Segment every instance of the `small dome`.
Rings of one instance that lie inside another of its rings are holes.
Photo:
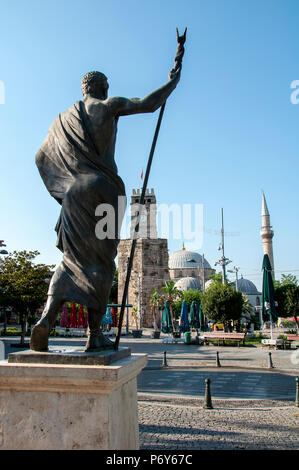
[[[240,278],[242,279],[238,279],[238,290],[240,291],[244,294],[251,295],[255,295],[259,294],[259,293],[254,283],[251,281],[242,277]],[[235,287],[236,285],[236,280],[234,283]]]
[[[205,282],[205,289],[209,288],[215,281],[212,279],[211,279]]]
[[[183,249],[174,252],[169,255],[169,268],[172,269],[197,268],[202,268],[202,257],[199,253],[186,250],[183,246]],[[211,269],[210,265],[206,259],[204,259],[204,269]]]
[[[189,290],[189,289],[193,290],[197,289],[201,289],[201,285],[199,280],[197,278],[191,277],[185,277],[180,279],[175,283],[175,287],[183,291]]]

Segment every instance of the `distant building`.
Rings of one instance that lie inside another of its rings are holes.
[[[238,280],[237,287],[238,291],[242,292],[246,296],[253,307],[259,307],[261,304],[261,297],[262,293],[258,291],[258,290],[254,283],[251,281],[242,277]],[[236,280],[234,284],[236,288]]]
[[[170,280],[168,264],[168,246],[167,239],[158,238],[156,226],[156,199],[153,188],[150,192],[147,188],[145,196],[144,212],[140,221],[129,287],[128,292],[128,303],[141,308],[142,327],[152,327],[153,323],[152,311],[150,305],[150,299],[151,293],[154,288],[158,290],[161,286],[165,285],[165,281]],[[127,266],[132,244],[132,238],[120,240],[118,248],[118,303],[121,304],[127,271]],[[136,222],[136,215],[134,209],[134,204],[138,204],[140,199],[140,189],[134,189],[131,198],[131,204],[132,212],[130,233],[132,237],[135,232]],[[133,326],[133,319],[129,319],[130,326]],[[148,237],[151,232],[151,237],[155,236],[156,238]],[[126,322],[126,318],[124,318],[124,325]]]
[[[128,303],[141,308],[142,326],[147,327],[152,327],[153,321],[150,299],[151,293],[154,288],[158,290],[169,280],[173,280],[181,290],[196,289],[201,289],[205,282],[215,271],[204,257],[196,252],[186,250],[185,247],[168,255],[168,239],[158,238],[156,222],[156,197],[153,189],[147,189],[145,195],[145,202],[140,222],[128,293]],[[136,224],[136,213],[134,205],[139,203],[141,194],[139,189],[133,189],[131,197],[131,205],[132,213],[130,234],[131,238],[120,240],[118,248],[118,303],[121,303],[127,270],[127,265]],[[128,322],[133,326],[133,319]]]

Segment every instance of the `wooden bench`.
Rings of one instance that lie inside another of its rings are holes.
[[[245,344],[245,339],[246,333],[237,333],[215,332],[211,332],[209,333],[205,333],[200,337],[203,338],[205,344],[209,344],[209,340],[216,340],[218,341],[218,345],[219,347],[219,342],[222,341],[224,346],[225,341],[233,341],[238,342],[238,347],[240,346],[240,342],[242,342],[244,346]]]
[[[299,342],[299,335],[297,334],[289,334],[291,335],[287,335],[287,339],[284,342],[284,346],[291,347],[289,346],[293,343],[291,342]]]

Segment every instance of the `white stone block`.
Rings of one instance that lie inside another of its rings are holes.
[[[104,450],[135,450],[139,449],[137,405],[137,375],[147,363],[147,356],[143,354],[135,354],[106,366],[98,366],[9,363],[5,361],[0,362],[0,450],[73,450],[77,449]]]

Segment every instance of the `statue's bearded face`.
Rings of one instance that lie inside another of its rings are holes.
[[[81,87],[84,97],[87,95],[91,95],[94,97],[102,100],[107,98],[108,94],[109,85],[108,84],[107,77],[103,74],[99,72],[88,72],[83,78],[81,83]]]

